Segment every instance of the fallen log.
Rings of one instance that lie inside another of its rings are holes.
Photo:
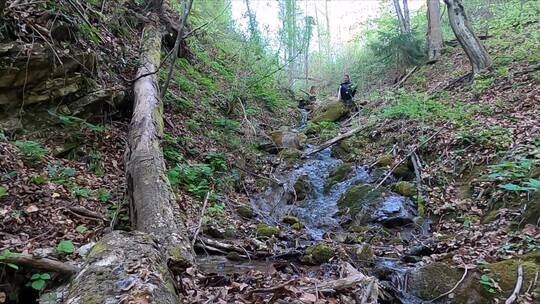
[[[340,141],[350,137],[368,127],[366,126],[360,126],[349,131],[332,139],[329,140],[315,148],[309,151],[304,152],[302,155],[303,158],[307,157],[323,150]]]
[[[125,160],[126,164],[127,190],[130,203],[131,221],[134,229],[157,236],[164,247],[169,260],[178,267],[185,267],[193,263],[193,258],[191,248],[184,225],[180,220],[180,210],[167,177],[165,164],[160,142],[163,135],[163,106],[158,89],[158,77],[155,73],[149,74],[156,71],[160,63],[161,36],[159,30],[155,25],[149,24],[144,29],[142,47],[144,51],[141,55],[140,62],[141,66],[136,75],[150,74],[135,81],[134,86],[134,108],[128,138],[128,145]]]
[[[19,253],[13,253],[2,257],[2,259],[0,259],[0,263],[11,264],[15,264],[21,266],[47,271],[54,272],[65,276],[69,276],[73,275],[79,271],[79,268],[75,266],[55,260],[48,258],[39,257],[35,257],[31,255]]]

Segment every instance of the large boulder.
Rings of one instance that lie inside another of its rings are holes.
[[[344,103],[337,101],[332,101],[319,109],[315,111],[314,116],[312,120],[315,122],[320,122],[324,121],[329,122],[333,122],[337,121],[346,116],[350,113],[350,109],[344,105]]]
[[[406,198],[394,195],[381,188],[375,189],[372,185],[366,184],[360,184],[351,187],[341,196],[337,204],[339,209],[339,214],[349,214],[353,217],[355,225],[364,225],[368,223],[380,223],[390,228],[411,223],[416,215],[416,211],[412,202]]]
[[[465,272],[460,269],[452,267],[444,263],[435,262],[408,271],[406,276],[407,280],[406,284],[408,293],[410,293],[424,301],[430,301],[451,290],[459,282]],[[479,275],[473,271],[469,271],[465,279],[459,284],[452,294],[435,303],[461,303],[466,304],[487,303],[491,303],[486,290],[479,283]]]
[[[290,131],[285,128],[281,128],[281,129],[273,131],[269,134],[273,142],[277,147],[282,148],[297,149],[301,149],[305,146],[307,138],[305,134],[303,133]]]

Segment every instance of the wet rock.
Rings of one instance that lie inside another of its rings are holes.
[[[242,217],[247,218],[249,219],[254,218],[254,214],[253,209],[249,206],[245,205],[237,208],[237,211]]]
[[[296,230],[300,230],[304,228],[304,224],[300,222],[298,222],[291,225],[292,230],[293,229]]]
[[[331,248],[327,245],[323,243],[319,243],[307,248],[304,255],[301,259],[302,262],[310,264],[318,264],[327,263],[333,256],[333,252]]]
[[[354,171],[352,165],[345,163],[339,165],[332,169],[329,176],[329,180],[325,187],[326,190],[329,190],[332,186],[336,184],[344,181],[351,177]]]
[[[281,160],[285,161],[288,164],[292,164],[296,163],[301,159],[302,153],[300,150],[293,148],[285,148],[279,152],[279,156]]]
[[[417,214],[411,201],[403,197],[389,196],[382,188],[376,189],[372,185],[364,184],[360,184],[351,187],[341,196],[337,204],[340,214],[349,214],[353,217],[355,225],[364,225],[370,222],[378,222],[390,228],[411,223]]]
[[[340,159],[347,162],[351,162],[354,161],[354,149],[355,147],[351,139],[347,139],[342,141],[334,147],[332,148],[331,152],[331,156],[337,159]]]
[[[301,201],[305,199],[312,191],[313,189],[311,183],[307,174],[304,174],[299,176],[294,185],[294,189],[296,194],[296,197],[297,201]]]
[[[270,136],[275,145],[281,148],[301,149],[305,146],[307,138],[304,133],[299,133],[290,131],[283,127],[282,129],[271,132]]]
[[[256,228],[256,232],[258,236],[267,237],[271,237],[280,233],[278,232],[280,231],[278,227],[272,226],[262,223],[260,224],[258,224]]]
[[[349,114],[350,110],[340,101],[334,101],[329,103],[322,108],[316,111],[313,120],[315,122],[320,122],[324,121],[329,122],[334,122],[339,120]]]
[[[282,220],[282,222],[286,224],[293,225],[297,223],[300,223],[300,221],[297,217],[289,215],[286,215]]]
[[[399,194],[404,196],[411,197],[416,194],[416,189],[414,185],[410,182],[405,181],[401,181],[394,184],[393,189]]]
[[[418,268],[412,269],[407,272],[408,280],[407,279],[408,292],[418,297],[423,300],[427,301],[431,300],[452,289],[462,277],[464,271],[460,269],[452,267],[443,263],[437,262],[425,265]],[[471,270],[464,281],[460,283],[454,292],[449,296],[452,300],[444,303],[489,303],[487,292],[479,283],[479,276]]]

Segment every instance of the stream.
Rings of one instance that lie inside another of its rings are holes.
[[[339,215],[338,202],[347,190],[356,185],[363,184],[374,185],[378,181],[367,166],[352,166],[352,173],[344,180],[329,187],[328,180],[333,169],[344,162],[332,157],[332,146],[302,160],[277,175],[281,183],[266,188],[256,199],[252,199],[252,208],[269,224],[279,224],[285,215],[294,215],[304,224],[308,239],[303,245],[330,238],[335,234],[348,232],[342,226],[344,219]],[[429,221],[425,220],[422,225],[417,225],[416,207],[410,199],[391,192],[368,213],[367,228],[386,230],[402,239],[409,241],[420,236],[429,237]],[[388,303],[416,304],[425,302],[407,292],[407,274],[415,269],[418,258],[404,262],[402,258],[378,256],[367,269],[368,274],[377,277],[385,288],[392,291],[393,297]],[[197,260],[202,270],[229,274],[236,273],[245,273],[253,269],[267,274],[272,261],[231,261],[222,256],[202,256]],[[298,201],[294,190],[295,184],[300,178],[306,180],[310,186],[309,191],[302,200]],[[309,111],[302,110],[302,119],[298,127],[291,130],[299,133],[306,128]],[[393,246],[385,243],[381,251],[394,251]],[[313,146],[307,146],[308,151]]]

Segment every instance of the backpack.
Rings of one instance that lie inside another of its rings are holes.
[[[350,83],[342,83],[340,86],[340,95],[342,100],[351,100],[355,94],[356,92],[356,90],[352,88]]]

